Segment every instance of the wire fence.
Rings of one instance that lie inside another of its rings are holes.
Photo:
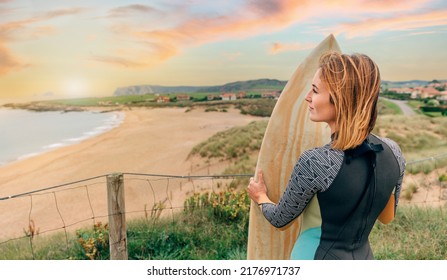
[[[57,251],[67,251],[74,247],[81,246],[86,252],[87,257],[94,258],[87,253],[99,246],[91,243],[83,233],[88,229],[94,228],[97,234],[95,242],[101,239],[110,217],[110,211],[107,201],[107,174],[59,185],[0,198],[0,259],[56,259],[61,257]],[[130,221],[142,219],[150,223],[164,221],[173,222],[175,216],[187,210],[185,202],[189,198],[205,193],[218,193],[230,189],[234,190],[245,187],[251,174],[240,174],[209,176],[183,176],[136,173],[123,173],[125,209],[126,221]],[[447,201],[447,154],[407,163],[407,170],[401,195],[401,204],[422,207],[444,207]],[[42,247],[53,244],[42,253]],[[140,238],[136,235],[128,238]]]

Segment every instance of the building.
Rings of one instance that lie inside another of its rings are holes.
[[[187,94],[180,94],[176,96],[178,102],[179,101],[188,101],[190,100],[190,96]]]
[[[242,91],[238,93],[236,97],[238,99],[242,99],[246,98],[246,93],[243,91]]]
[[[278,99],[280,95],[280,91],[269,91],[267,92],[263,92],[262,94],[262,98]]]
[[[226,101],[230,101],[235,100],[237,99],[237,95],[233,93],[223,93],[221,96],[222,100]]]
[[[447,101],[447,91],[442,91],[444,92],[440,92],[440,93],[436,98],[437,100],[442,101]]]
[[[169,96],[160,96],[156,97],[156,102],[159,103],[169,103],[170,101],[170,100]]]
[[[431,86],[427,86],[429,87],[425,87],[405,88],[390,88],[389,90],[390,92],[394,92],[400,94],[411,94],[411,98],[415,99],[416,98],[435,98],[440,95],[442,95],[440,91],[439,91],[435,88]]]

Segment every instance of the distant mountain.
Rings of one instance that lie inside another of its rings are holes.
[[[282,90],[288,81],[282,81],[274,79],[256,79],[258,80],[239,81],[225,84],[220,86],[216,86],[204,88],[199,90],[199,92],[232,92],[252,90],[261,89],[269,89]]]
[[[415,87],[423,87],[429,85],[433,80],[428,81],[424,80],[411,80],[407,81],[382,81],[382,86],[384,86],[388,88],[395,88],[410,87],[414,88]],[[447,80],[436,80],[439,82],[443,83],[447,82]]]
[[[149,85],[136,85],[117,88],[114,93],[114,96],[134,95],[155,94],[159,93],[163,94],[172,93],[216,92],[234,92],[256,90],[282,90],[288,82],[275,79],[257,79],[255,80],[239,81],[216,86],[171,86]],[[382,81],[382,86],[387,88],[404,87],[415,87],[426,86],[433,81],[417,80],[410,80],[408,81]],[[437,80],[440,82],[446,82],[447,80]]]
[[[190,93],[195,92],[204,87],[186,86],[168,86],[148,85],[133,85],[135,86],[121,87],[116,89],[113,95],[115,96],[138,95],[150,94],[161,93]]]
[[[115,96],[136,95],[152,94],[161,93],[165,94],[168,93],[182,93],[205,92],[232,92],[252,90],[261,89],[267,89],[280,90],[286,85],[287,81],[282,81],[274,79],[260,79],[256,80],[252,80],[233,82],[218,86],[170,86],[148,85],[136,85],[125,87],[121,87],[116,89],[113,95]]]

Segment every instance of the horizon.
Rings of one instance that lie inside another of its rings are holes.
[[[19,98],[12,98],[0,99],[0,106],[10,103],[30,102],[34,102],[56,100],[82,99],[83,98],[95,98],[114,97],[115,95],[113,91],[110,95],[94,96],[91,95],[87,96],[74,96],[70,97],[64,96],[34,96]],[[265,80],[277,80],[281,82],[288,82],[288,80],[283,80],[267,78],[258,78],[260,79],[244,80],[240,80],[218,85],[168,85],[142,84],[130,85],[118,87],[114,90],[121,88],[126,88],[136,86],[143,86],[166,87],[195,87],[199,88],[216,87],[224,86],[228,84],[236,83],[240,82],[242,83],[250,81]],[[382,82],[393,83],[403,83],[424,82],[429,83],[435,80],[443,83],[447,83],[447,79],[433,79],[427,80],[415,79],[410,80],[400,80],[398,81],[382,80]],[[156,93],[146,93],[149,94],[158,94]],[[174,91],[170,93],[175,93]],[[167,94],[166,92],[162,94]],[[189,94],[188,92],[184,94]]]
[[[297,0],[266,0],[262,1],[238,0],[211,3],[205,0],[171,1],[167,3],[155,0],[148,4],[144,1],[136,1],[130,4],[123,0],[106,1],[102,0],[59,1],[43,0],[37,6],[21,0],[0,0],[0,100],[6,100],[55,98],[60,99],[111,96],[117,88],[136,85],[183,86],[215,86],[240,81],[264,79],[288,80],[299,65],[315,46],[330,34],[334,34],[344,54],[358,52],[367,54],[379,65],[383,80],[391,82],[418,80],[444,80],[447,76],[445,45],[447,41],[447,2],[439,0],[399,0],[391,1],[341,0],[313,3]]]

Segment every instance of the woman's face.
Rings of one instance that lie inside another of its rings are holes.
[[[305,99],[308,103],[309,106],[310,120],[317,122],[324,122],[328,123],[332,133],[335,132],[335,124],[336,120],[335,107],[330,101],[330,96],[329,91],[324,83],[320,80],[320,69],[318,69],[314,76],[311,88],[307,94]]]

